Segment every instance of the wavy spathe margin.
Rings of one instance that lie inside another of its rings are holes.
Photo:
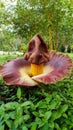
[[[59,54],[52,52],[50,52],[49,58],[50,56],[50,61],[45,64],[49,67],[47,67],[47,72],[46,74],[43,74],[36,76],[33,77],[31,78],[38,82],[46,84],[52,84],[57,82],[62,79],[66,76],[68,75],[70,67],[72,66],[72,62],[69,56],[63,55],[64,54]],[[48,72],[49,71],[48,68],[50,67],[54,69],[50,72]]]
[[[15,59],[10,61],[6,63],[2,66],[0,68],[0,72],[3,78],[7,85],[12,85],[27,86],[34,86],[38,84],[33,80],[32,79],[29,75],[28,72],[30,69],[30,63],[27,61],[23,59],[25,58],[18,58],[20,59]]]

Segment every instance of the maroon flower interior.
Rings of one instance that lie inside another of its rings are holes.
[[[30,63],[39,65],[39,64],[48,62],[49,61],[48,48],[45,42],[39,34],[37,35],[35,35],[29,43],[28,48],[28,52],[26,53],[24,58],[26,59],[24,60],[28,60]]]

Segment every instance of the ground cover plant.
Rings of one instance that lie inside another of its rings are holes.
[[[72,130],[73,128],[73,73],[71,72],[70,71],[70,75],[63,80],[53,85],[45,85],[43,84],[39,87],[41,88],[36,87],[30,88],[19,87],[14,86],[10,87],[6,85],[5,85],[4,81],[0,78],[0,130],[45,130],[43,129],[48,130]],[[14,56],[0,56],[0,64],[4,63],[7,60],[13,59]],[[71,55],[71,59],[73,57],[72,53]]]

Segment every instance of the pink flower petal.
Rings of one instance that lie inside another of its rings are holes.
[[[49,62],[45,64],[45,68],[47,68],[44,70],[47,70],[43,72],[45,73],[37,76],[32,77],[32,79],[33,79],[38,82],[46,84],[56,83],[58,81],[62,79],[67,75],[68,75],[69,69],[71,67],[72,63],[71,59],[67,56],[62,54],[58,54],[56,53],[50,52],[49,57],[50,57],[50,61]]]
[[[20,59],[15,59],[10,61],[6,63],[1,67],[0,68],[0,72],[3,78],[7,85],[12,85],[27,86],[35,86],[37,83],[33,80],[32,79],[29,75],[30,73],[30,63],[27,61],[23,59],[25,58],[18,58]]]

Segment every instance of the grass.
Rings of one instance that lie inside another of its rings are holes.
[[[18,56],[20,55],[0,55],[0,65],[1,65],[5,62],[9,60],[21,57],[24,57],[22,55]],[[65,53],[65,54],[70,56],[73,61],[73,53]]]
[[[1,65],[5,62],[9,60],[14,59],[22,56],[16,55],[0,55],[0,65]]]
[[[73,61],[73,53],[65,53],[70,56]]]

